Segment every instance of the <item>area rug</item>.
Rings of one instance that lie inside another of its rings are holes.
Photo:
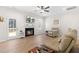
[[[28,53],[56,53],[56,51],[44,45],[41,45],[41,47],[37,47],[39,46],[32,48],[34,49],[29,50]]]

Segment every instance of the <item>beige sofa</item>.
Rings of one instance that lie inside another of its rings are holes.
[[[72,48],[76,42],[77,38],[77,31],[75,30],[69,29],[67,33],[65,34],[60,43],[58,47],[59,51],[62,52],[69,52]]]
[[[52,48],[50,45],[46,45],[49,47],[53,49],[58,52],[66,52],[64,53],[70,52],[70,51],[75,44],[77,39],[77,32],[74,28],[73,30],[71,29],[70,28],[66,34],[64,34],[64,36],[60,38],[60,41],[59,39],[57,43],[56,41],[56,43],[52,45]]]

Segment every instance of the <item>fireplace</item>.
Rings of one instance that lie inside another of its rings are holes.
[[[34,35],[34,28],[25,28],[25,36],[30,36]]]

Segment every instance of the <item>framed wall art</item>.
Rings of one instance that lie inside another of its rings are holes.
[[[4,21],[4,17],[2,16],[0,16],[0,22],[3,22]]]
[[[53,23],[55,24],[59,24],[59,20],[57,19],[55,19]]]

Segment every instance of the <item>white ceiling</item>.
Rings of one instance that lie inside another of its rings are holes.
[[[78,7],[70,11],[66,11],[66,8],[73,7],[71,6],[50,6],[49,11],[51,12],[48,12],[40,13],[41,9],[39,8],[36,7],[38,6],[12,6],[8,8],[13,8],[18,10],[24,13],[31,13],[35,15],[37,15],[43,17],[51,16],[55,15],[60,16],[67,13],[76,12],[77,11],[78,12],[79,11],[79,7],[77,6]]]

